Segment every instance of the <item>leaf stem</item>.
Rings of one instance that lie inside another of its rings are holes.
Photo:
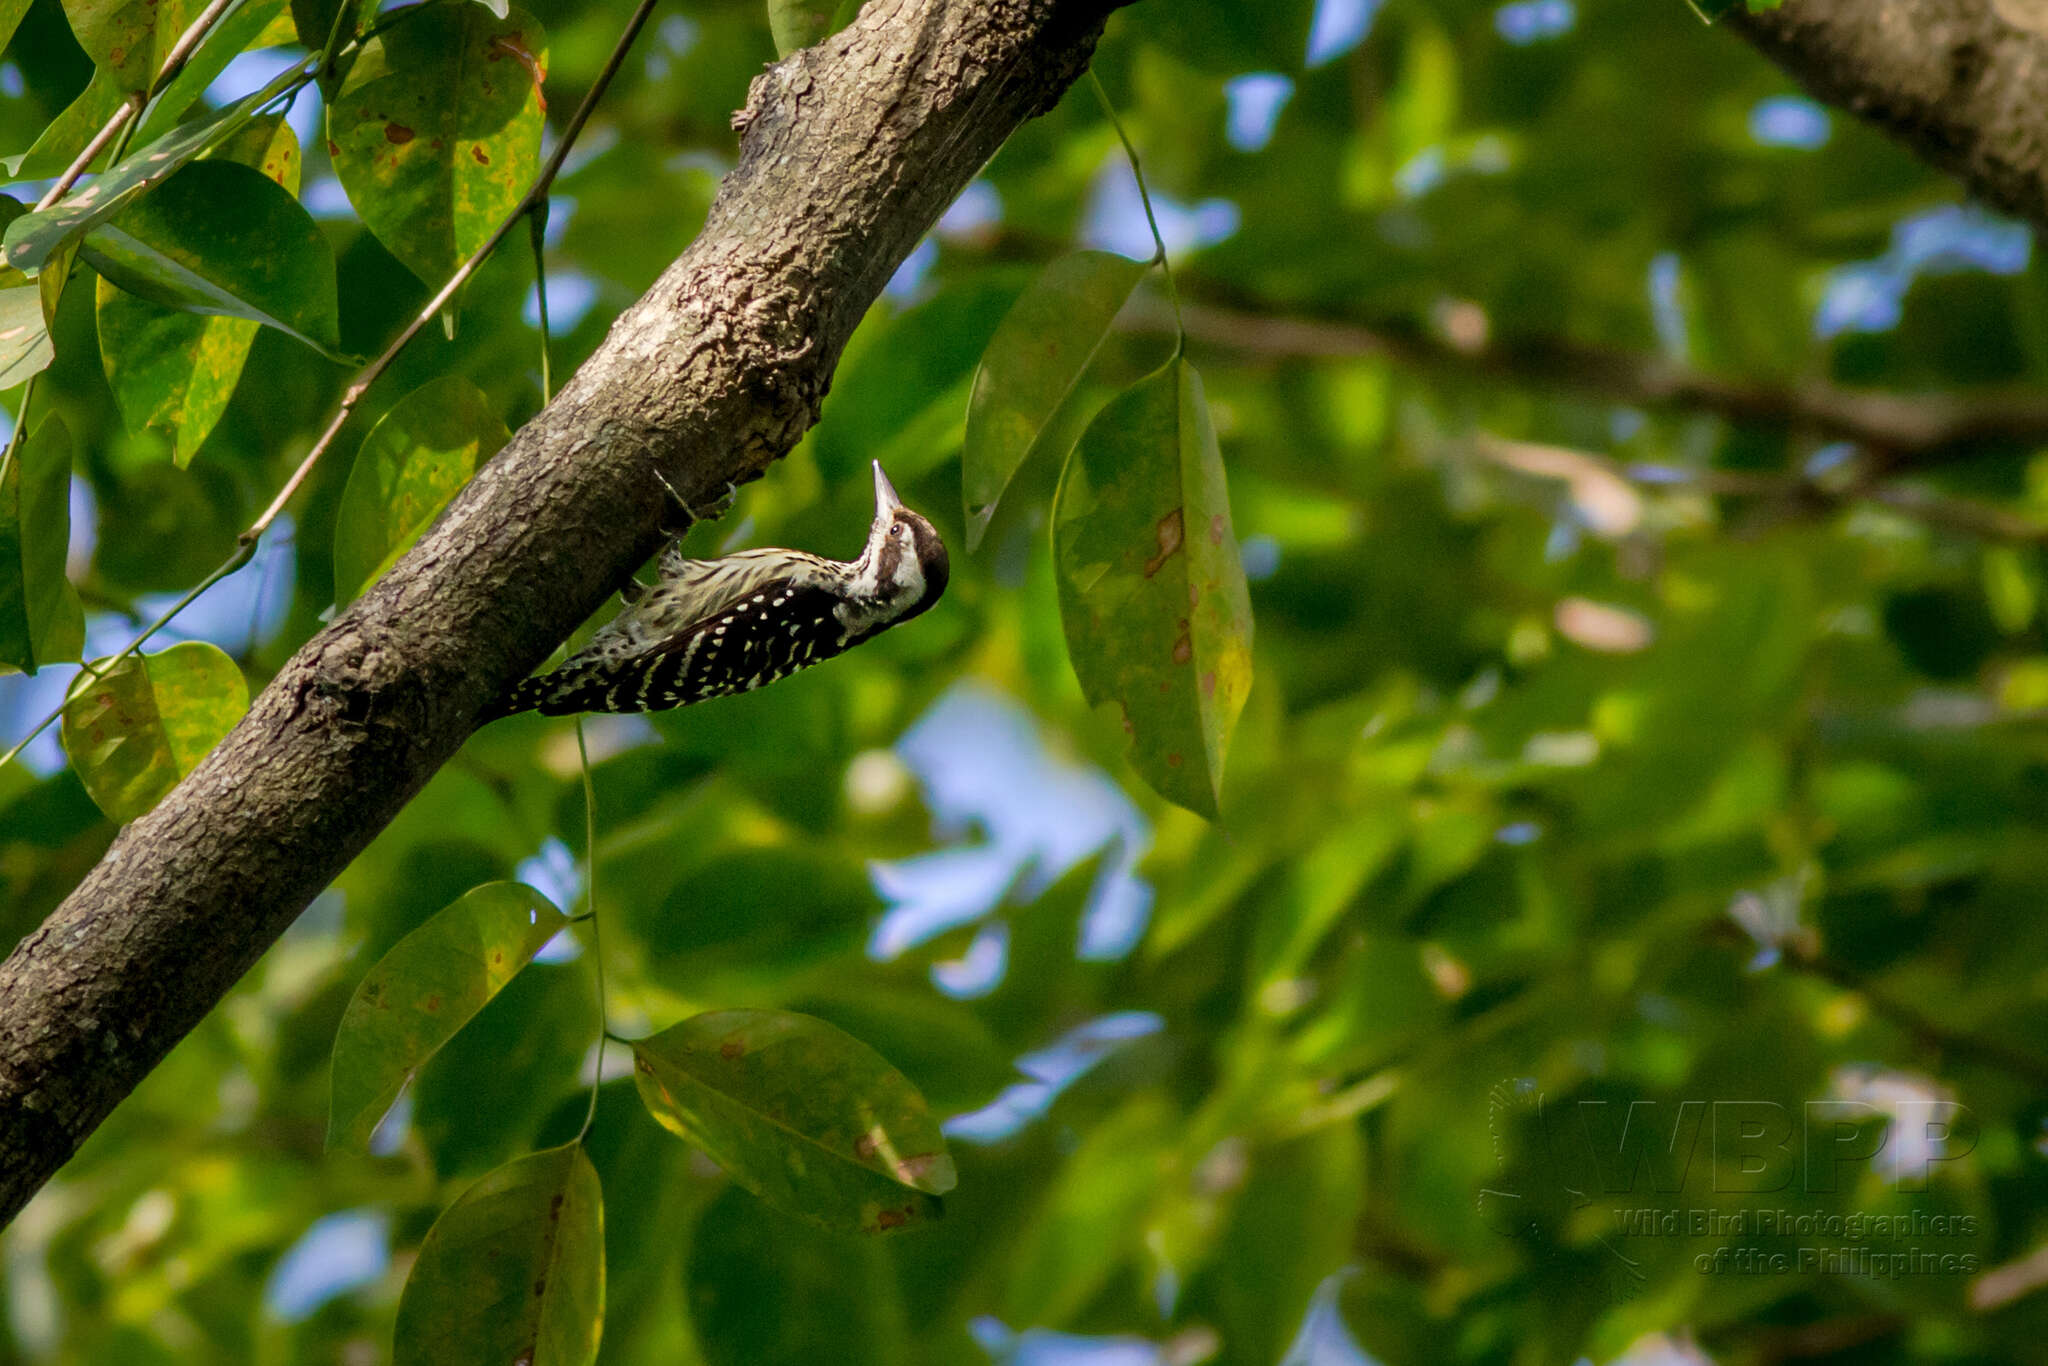
[[[327,40],[318,56],[319,60],[315,70],[318,79],[324,82],[331,80],[335,74],[334,65],[340,54],[358,9],[356,0],[340,0]]]
[[[595,1118],[603,1074],[605,1047],[609,1036],[604,966],[596,898],[597,864],[595,842],[596,804],[582,716],[577,716],[575,726],[585,803],[586,845],[585,868],[585,905],[591,931],[591,956],[595,973],[598,1017],[597,1044],[589,1104],[577,1141],[581,1142],[590,1130]]]
[[[1124,151],[1138,190],[1145,216],[1155,244],[1154,262],[1161,267],[1176,323],[1176,357],[1185,351],[1187,336],[1181,314],[1181,303],[1163,239],[1142,170],[1139,157],[1102,83],[1091,65],[1088,72],[1089,80]]]
[[[544,238],[548,214],[548,200],[544,197],[533,206],[528,216],[529,236],[534,263],[538,321],[540,370],[543,407],[552,400],[553,392],[549,344],[550,332]]]
[[[379,356],[359,373],[346,391],[331,421],[271,504],[240,538],[247,544],[259,537],[282,511],[337,436],[370,386],[387,370],[406,346],[445,306],[537,202],[544,201],[567,156],[654,7],[656,0],[641,0],[590,90],[570,119],[557,146],[522,199],[475,252],[454,273]]]

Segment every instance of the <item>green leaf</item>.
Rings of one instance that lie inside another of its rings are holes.
[[[1364,1199],[1365,1156],[1356,1125],[1340,1123],[1288,1141],[1261,1146],[1250,1155],[1249,1174],[1221,1237],[1215,1278],[1218,1306],[1229,1341],[1243,1344],[1245,1360],[1279,1360],[1322,1279],[1343,1267],[1350,1258],[1358,1213]]]
[[[856,16],[862,0],[768,0],[767,9],[770,27],[778,56],[786,56],[795,51],[814,44],[842,28]]]
[[[75,244],[66,244],[53,251],[33,276],[14,265],[0,265],[0,290],[18,288],[32,284],[38,289],[45,332],[55,327],[56,312],[76,255]],[[30,215],[29,207],[11,196],[0,193],[0,236],[15,222]],[[0,340],[0,355],[5,355],[8,339],[21,348],[33,346],[35,341],[33,333],[20,333]],[[8,382],[0,381],[0,388],[8,387]],[[0,260],[5,258],[5,251],[0,249]],[[0,369],[6,362],[0,360]]]
[[[95,63],[91,81],[66,110],[50,123],[28,151],[0,161],[10,175],[28,179],[55,175],[67,167],[131,92],[148,92],[172,47],[204,7],[204,0],[71,0],[65,6],[75,33]],[[145,146],[169,131],[234,58],[262,41],[283,11],[285,0],[247,0],[220,19],[167,88],[155,95],[143,112],[134,141]]]
[[[730,1186],[703,1212],[690,1239],[684,1279],[689,1294],[689,1319],[707,1366],[767,1366],[771,1363],[830,1363],[834,1366],[893,1366],[920,1358],[913,1349],[896,1254],[902,1245],[821,1230],[763,1207],[740,1188]]]
[[[8,263],[26,271],[36,271],[57,247],[84,234],[91,227],[113,217],[196,158],[237,135],[255,117],[257,110],[277,97],[278,91],[268,86],[213,113],[180,125],[159,139],[136,150],[119,165],[46,210],[10,222],[5,240]],[[296,179],[289,190],[296,194]]]
[[[429,382],[394,405],[365,439],[354,464],[338,510],[334,538],[336,599],[345,605],[402,555],[474,472],[507,442],[510,435],[481,392],[466,378],[450,374]]]
[[[517,882],[496,882],[479,885],[401,939],[365,976],[348,1004],[335,1038],[327,1145],[329,1150],[363,1150],[380,1119],[417,1071],[523,968],[538,950],[569,924],[568,918],[538,891]]]
[[[187,467],[229,405],[258,326],[249,320],[173,310],[123,291],[101,278],[97,284],[96,309],[102,365],[124,423],[131,432],[154,431],[166,441],[179,468]],[[299,183],[301,158],[296,136],[280,115],[268,115],[244,124],[206,155],[252,166],[295,196]]]
[[[248,709],[247,681],[234,661],[215,645],[187,641],[152,656],[130,655],[110,666],[88,665],[96,676],[81,674],[63,708],[61,728],[64,748],[90,797],[110,819],[125,822],[146,813],[218,743]]]
[[[452,1362],[525,1363],[529,1366],[575,1366],[596,1361],[604,1310],[603,1199],[595,1170],[579,1141],[521,1157],[485,1175],[443,1212],[426,1237],[401,1296],[394,1341],[393,1366],[443,1366]]]
[[[0,288],[0,391],[22,383],[48,366],[54,356],[44,312],[41,290],[38,285],[32,283]]]
[[[978,547],[1002,495],[1019,468],[1063,429],[1061,419],[1078,399],[1081,381],[1117,314],[1151,265],[1102,251],[1082,251],[1055,260],[1016,301],[987,346],[973,380],[963,451],[963,491],[970,552]]]
[[[255,169],[226,160],[200,160],[189,164],[117,218],[88,231],[80,251],[89,264],[122,289],[162,305],[191,312],[243,318],[276,328],[333,358],[339,339],[334,256],[317,224],[287,191]]]
[[[0,52],[4,52],[20,21],[29,8],[30,0],[0,0]]]
[[[122,103],[122,90],[115,78],[104,70],[96,69],[84,90],[48,124],[27,150],[0,160],[0,165],[10,178],[31,180],[55,177],[65,171]]]
[[[70,527],[69,502],[72,455],[69,433],[60,417],[51,414],[22,442],[0,481],[0,669],[18,669],[32,674],[45,663],[78,660],[83,641],[83,616],[79,598],[65,573]]]
[[[737,1010],[701,1014],[636,1044],[636,1078],[643,1101],[659,1122],[706,1153],[740,1184],[771,1204],[824,1226],[873,1233],[929,1222],[939,1214],[938,1196],[955,1186],[956,1171],[936,1121],[913,1085],[868,1046],[825,1021],[788,1012]]]
[[[1037,1204],[1035,1215],[1020,1235],[1002,1290],[1003,1317],[1013,1322],[1060,1326],[1080,1312],[1118,1270],[1141,1252],[1146,1214],[1168,1173],[1164,1159],[1185,1122],[1156,1094],[1141,1093],[1092,1127]]]
[[[367,44],[328,110],[328,138],[335,171],[367,227],[398,259],[429,285],[437,286],[482,245],[524,196],[536,170],[545,107],[541,90],[546,64],[545,34],[538,20],[515,7],[502,21],[478,4],[429,7]]]
[[[1160,795],[1201,814],[1214,817],[1229,737],[1250,686],[1252,621],[1217,444],[1199,376],[1185,360],[1177,359],[1112,401],[1089,427],[1069,458],[1055,502],[1054,537],[1062,620],[1077,680],[1091,705],[1118,705],[1136,770]]]

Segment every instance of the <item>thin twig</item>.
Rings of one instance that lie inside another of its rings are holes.
[[[1124,151],[1136,184],[1145,216],[1155,244],[1155,260],[1165,277],[1167,293],[1173,308],[1177,338],[1176,354],[1185,349],[1187,334],[1182,315],[1180,299],[1163,239],[1144,178],[1138,155],[1105,89],[1091,65],[1088,74],[1089,80]]]
[[[550,331],[545,256],[545,234],[548,211],[546,198],[542,198],[534,204],[528,219],[530,245],[534,259],[542,401],[544,406],[552,401],[553,392],[550,351]]]
[[[1868,502],[1887,507],[1917,520],[1985,539],[2032,544],[2048,543],[2048,525],[1988,503],[1943,495],[1910,485],[1874,482],[1886,476],[1882,469],[1836,485],[1793,474],[1690,468],[1659,464],[1624,464],[1594,453],[1559,446],[1513,440],[1482,432],[1475,436],[1472,449],[1492,463],[1526,474],[1565,482],[1593,521],[1593,529],[1604,534],[1626,534],[1640,521],[1640,503],[1631,511],[1610,491],[1640,488],[1686,488],[1716,496],[1774,498],[1792,506],[1832,508]]]
[[[128,94],[114,114],[94,135],[74,161],[33,207],[32,212],[42,212],[58,202],[86,172],[100,152],[142,108],[146,101],[145,92],[135,91]]]
[[[319,55],[319,62],[316,70],[321,81],[325,82],[334,79],[335,66],[356,12],[356,5],[345,0],[337,8],[328,37]]]
[[[605,976],[596,898],[597,877],[596,872],[595,822],[596,804],[582,716],[577,716],[575,726],[585,804],[586,830],[585,877],[585,904],[591,932],[591,954],[596,982],[598,1033],[589,1106],[578,1139],[579,1143],[588,1134],[595,1118],[603,1074],[604,1053],[608,1036]]]
[[[240,537],[245,545],[259,538],[281,512],[337,436],[369,388],[384,373],[416,335],[440,312],[515,226],[539,202],[544,200],[578,136],[651,12],[657,0],[641,0],[619,40],[589,91],[570,119],[554,151],[525,195],[479,248],[456,271],[377,358],[364,368],[347,388],[333,418],[265,512]]]
[[[137,121],[148,100],[160,93],[180,74],[191,56],[215,25],[238,0],[212,0],[176,41],[148,89],[128,92],[118,109],[96,133],[73,163],[34,206],[34,212],[44,211],[59,201],[88,169],[101,150],[132,120]]]
[[[175,43],[151,85],[149,93],[152,97],[164,90],[181,72],[189,59],[213,27],[239,0],[212,0]]]

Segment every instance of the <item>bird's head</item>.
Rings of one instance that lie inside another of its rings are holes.
[[[862,561],[863,578],[870,585],[890,625],[911,618],[932,606],[942,594],[950,577],[947,552],[935,528],[925,517],[905,507],[877,461],[873,464],[877,508]]]

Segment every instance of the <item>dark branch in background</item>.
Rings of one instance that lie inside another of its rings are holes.
[[[1204,346],[1251,355],[1306,358],[1381,357],[1406,368],[1569,391],[1649,410],[1708,413],[1742,425],[1795,430],[1863,445],[1888,467],[1940,464],[1984,445],[2048,441],[2048,399],[2036,394],[1970,396],[1951,393],[1904,394],[1848,388],[1817,382],[1786,386],[1709,375],[1659,357],[1594,347],[1560,338],[1513,338],[1462,346],[1406,321],[1352,322],[1281,316],[1190,301],[1183,310],[1188,336]],[[1151,332],[1171,332],[1174,319],[1158,304],[1141,298],[1124,314],[1123,325]]]
[[[2011,1046],[1995,1037],[1962,1033],[1926,1015],[1917,1008],[1874,987],[1865,976],[1818,952],[1790,951],[1782,960],[1788,968],[1809,974],[1861,996],[1872,1012],[1908,1033],[1921,1046],[1947,1059],[1969,1060],[2003,1072],[2037,1088],[2048,1088],[2048,1060]]]
[[[1561,446],[1514,440],[1480,430],[1472,438],[1473,452],[1494,464],[1534,477],[1565,482],[1584,508],[1609,507],[1611,520],[1628,525],[1604,525],[1597,514],[1590,521],[1595,531],[1616,535],[1635,530],[1641,501],[1618,489],[1687,489],[1715,496],[1766,500],[1786,513],[1821,514],[1864,503],[1887,507],[1918,521],[1982,539],[2032,544],[2048,543],[2048,525],[1994,504],[1936,493],[1910,484],[1882,482],[1892,471],[1851,466],[1843,472],[1846,477],[1692,468],[1660,464],[1626,464],[1598,454]],[[1636,502],[1634,516],[1626,506]]]
[[[234,731],[152,812],[125,828],[101,863],[0,969],[0,1222],[10,1217],[469,736],[478,710],[543,659],[659,546],[668,482],[695,504],[761,473],[812,425],[847,337],[897,266],[1017,124],[1049,108],[1084,68],[1114,0],[886,0],[868,5],[849,29],[757,77],[740,118],[741,150],[701,233],[549,405],[470,484],[409,554],[283,668]]]
[[[1779,8],[1752,15],[1739,8],[1724,21],[1818,98],[1855,114],[1899,141],[1925,161],[1956,177],[1982,202],[2048,230],[2048,97],[2040,78],[2048,65],[2048,39],[2005,23],[1984,0],[1788,0]]]

